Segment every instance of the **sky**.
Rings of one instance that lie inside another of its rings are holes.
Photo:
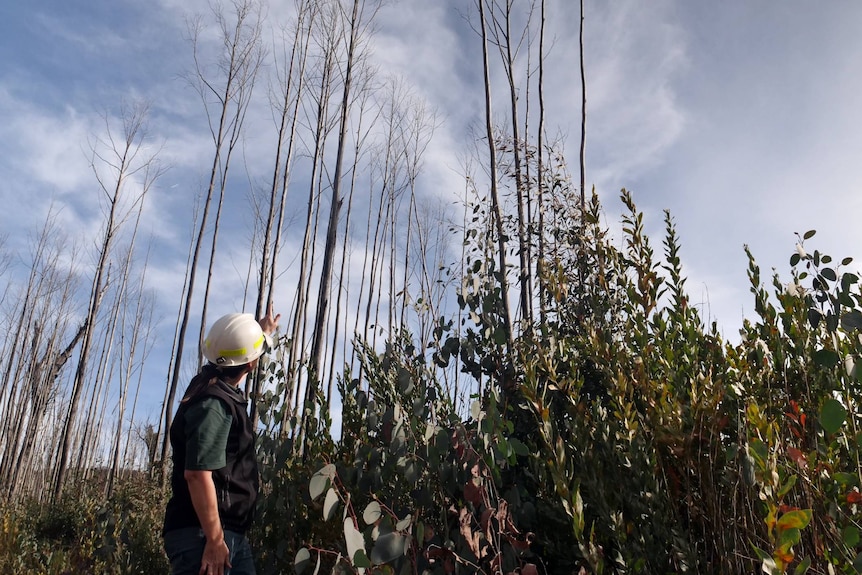
[[[859,159],[862,155],[862,33],[862,3],[851,0],[816,3],[804,0],[728,2],[691,2],[687,0],[585,0],[585,68],[587,88],[586,181],[601,197],[609,229],[619,230],[620,188],[631,190],[657,253],[661,250],[664,210],[669,210],[676,224],[690,297],[730,340],[735,338],[744,317],[754,317],[743,246],[749,245],[767,279],[774,267],[786,282],[798,234],[814,228],[819,233],[805,245],[836,257],[862,257],[862,174]],[[69,234],[93,243],[102,217],[87,160],[88,145],[125,101],[145,98],[151,105],[148,141],[169,169],[152,192],[143,224],[152,241],[150,284],[165,334],[152,353],[154,389],[145,395],[145,414],[157,415],[170,337],[187,254],[194,195],[211,162],[211,143],[199,100],[183,78],[192,64],[185,26],[189,15],[207,10],[203,0],[37,0],[0,3],[0,233],[7,235],[7,250],[22,252],[52,204],[60,207],[60,220]],[[371,57],[384,73],[402,76],[414,93],[438,111],[438,124],[424,160],[423,186],[448,202],[447,191],[463,188],[460,166],[484,111],[478,39],[465,16],[474,4],[467,0],[392,0],[378,13]],[[573,0],[549,0],[546,90],[548,131],[563,140],[571,172],[576,173],[580,134],[581,90],[578,63],[578,3]],[[254,152],[270,145],[271,120],[266,110],[252,117],[243,157],[251,173],[265,177],[269,155]],[[242,303],[237,295],[228,293],[212,304],[226,313]],[[223,273],[240,281],[244,255],[239,253]],[[271,2],[270,21],[282,19],[291,2]],[[284,287],[276,299],[289,307],[291,289]],[[248,235],[246,220],[229,233]]]

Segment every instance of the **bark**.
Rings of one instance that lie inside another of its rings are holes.
[[[219,88],[205,76],[203,64],[200,60],[198,41],[201,23],[194,24],[191,31],[193,54],[195,61],[195,75],[192,82],[202,99],[210,122],[210,128],[215,148],[199,226],[197,231],[184,299],[179,331],[175,344],[176,352],[165,405],[165,434],[162,446],[162,458],[164,462],[168,443],[167,431],[171,428],[172,408],[179,383],[186,335],[189,325],[197,271],[208,223],[208,218],[217,184],[223,186],[228,162],[222,167],[222,154],[229,134],[237,134],[235,123],[241,123],[244,103],[242,95],[243,66],[256,66],[256,35],[259,31],[259,23],[253,27],[252,39],[247,42],[244,35],[243,22],[257,4],[254,0],[238,0],[233,4],[236,12],[236,23],[232,36],[222,13],[216,11],[216,18],[222,25],[223,38],[226,51],[222,62],[225,75],[223,87]],[[207,96],[214,96],[218,103],[218,120],[213,122],[207,102]],[[200,348],[206,323],[205,308],[201,318],[201,331],[198,338],[196,363],[200,364]],[[167,481],[167,465],[162,465],[162,485]],[[239,101],[235,101],[238,92],[240,96]],[[231,113],[231,105],[236,106]]]

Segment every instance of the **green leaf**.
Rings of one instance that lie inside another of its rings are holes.
[[[358,568],[368,568],[372,567],[372,563],[369,559],[364,549],[358,549],[353,556],[353,564]]]
[[[801,532],[799,528],[792,527],[781,530],[778,542],[778,547],[781,549],[788,550],[797,544],[798,544],[801,538]]]
[[[856,474],[844,472],[837,472],[832,475],[834,480],[844,487],[852,487],[858,485],[858,477]]]
[[[334,489],[330,488],[327,492],[323,508],[323,515],[324,521],[329,521],[333,516],[338,507],[339,501],[338,495]]]
[[[831,268],[823,268],[821,271],[821,276],[830,281],[835,281],[837,278],[836,272]]]
[[[788,493],[795,485],[797,481],[797,476],[794,474],[789,477],[785,483],[781,488],[778,493],[778,498],[782,497]]]
[[[854,548],[859,544],[860,540],[860,533],[858,528],[854,525],[850,524],[843,529],[842,534],[842,538],[846,546],[850,548]]]
[[[372,549],[370,557],[371,563],[376,565],[388,563],[393,561],[404,555],[407,542],[407,538],[401,534],[396,532],[390,532],[380,536]]]
[[[768,448],[764,442],[757,438],[755,438],[750,441],[748,451],[754,460],[760,470],[765,470],[768,456]]]
[[[810,567],[812,561],[810,557],[805,557],[800,563],[794,570],[794,575],[803,575],[807,572]]]
[[[796,266],[799,262],[801,258],[800,254],[799,253],[795,253],[791,255],[790,262],[790,266]]]
[[[842,426],[845,421],[847,413],[846,409],[840,402],[833,398],[826,400],[820,412],[820,424],[828,434],[835,434]]]
[[[820,311],[813,307],[809,309],[807,314],[809,323],[813,329],[815,327],[816,329],[822,318],[822,315]]]
[[[804,240],[807,240],[814,236],[816,234],[816,230],[813,230],[813,229],[806,232],[803,237]]]
[[[846,266],[853,262],[853,258],[851,257],[845,257],[844,259],[843,257],[841,264],[842,266]]]
[[[405,395],[409,395],[413,390],[413,381],[410,373],[406,368],[401,367],[398,371],[397,378],[399,389],[401,393]]]
[[[801,529],[806,527],[810,522],[812,514],[812,510],[795,510],[783,513],[778,520],[776,525],[779,530],[794,529]]]
[[[841,318],[841,326],[846,331],[850,331],[862,329],[862,313],[858,310],[853,310],[853,311],[843,314]]]
[[[363,519],[367,525],[371,525],[375,523],[379,519],[382,514],[381,509],[379,502],[375,501],[371,501],[366,507],[363,513]]]
[[[312,500],[316,500],[321,495],[329,488],[335,476],[335,464],[327,464],[313,475],[310,480],[309,489],[309,493]]]
[[[308,549],[303,547],[296,554],[294,561],[294,568],[297,575],[300,575],[309,567],[311,558],[310,553]]]
[[[521,456],[529,456],[530,452],[526,445],[519,440],[515,438],[509,438],[509,442],[510,446],[516,455]]]
[[[822,349],[814,352],[813,359],[815,364],[828,368],[836,367],[840,361],[840,356],[835,351],[827,349]]]

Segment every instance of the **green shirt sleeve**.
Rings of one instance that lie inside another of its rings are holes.
[[[209,397],[191,406],[185,414],[186,422],[186,453],[185,470],[213,470],[223,468],[226,464],[226,453],[227,441],[232,419],[227,409],[218,398]]]

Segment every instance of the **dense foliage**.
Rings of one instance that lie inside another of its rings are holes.
[[[439,321],[435,342],[414,342],[404,333],[378,355],[366,350],[361,374],[341,387],[344,402],[342,440],[303,456],[268,457],[275,473],[292,478],[272,490],[262,522],[271,537],[262,555],[275,572],[295,566],[298,572],[481,573],[644,573],[857,572],[862,566],[859,527],[860,484],[858,398],[862,295],[849,258],[834,266],[830,256],[804,249],[815,233],[800,237],[787,284],[773,276],[771,290],[764,285],[753,256],[748,270],[758,316],[745,322],[740,343],[726,343],[689,302],[674,224],[667,214],[662,258],[656,256],[631,197],[624,191],[624,250],[613,248],[599,225],[600,205],[594,197],[586,214],[582,234],[568,218],[558,217],[554,249],[542,264],[543,294],[541,320],[521,328],[510,355],[500,334],[500,278],[479,244],[459,292],[459,316]],[[455,411],[446,381],[453,368],[475,379],[471,416],[463,418]],[[308,521],[308,529],[284,531],[274,527]]]
[[[284,378],[279,360],[266,368],[271,390],[258,405],[264,429],[259,444],[265,496],[252,537],[261,573],[755,573],[856,573],[862,571],[859,398],[862,381],[862,294],[849,258],[838,262],[810,247],[814,231],[799,238],[787,282],[774,275],[768,287],[751,253],[748,270],[757,316],[746,320],[738,344],[724,341],[714,326],[706,326],[688,297],[674,222],[668,214],[661,256],[657,256],[630,195],[624,192],[623,249],[614,247],[599,224],[600,205],[594,197],[583,217],[555,219],[555,243],[539,266],[543,296],[536,322],[521,326],[511,345],[501,333],[500,275],[481,247],[493,231],[467,233],[470,248],[456,316],[438,319],[433,342],[415,342],[407,331],[396,335],[381,354],[361,344],[362,370],[341,377],[341,436],[333,440],[326,404],[307,416],[318,433],[300,450],[278,423],[296,416],[279,399]],[[158,572],[160,495],[138,484],[104,506],[85,496],[48,510],[5,509],[0,544],[0,565],[14,573],[121,573]],[[458,410],[451,383],[456,378],[471,393],[469,415]]]

